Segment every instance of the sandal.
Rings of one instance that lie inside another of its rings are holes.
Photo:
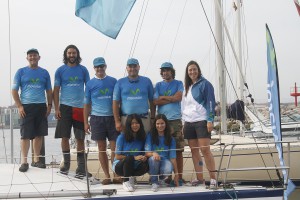
[[[101,183],[103,184],[101,185],[107,185],[111,184],[111,179],[109,178],[105,178],[107,179],[103,179]]]
[[[118,177],[114,177],[116,178],[113,178],[113,184],[122,184],[123,182],[122,178]]]

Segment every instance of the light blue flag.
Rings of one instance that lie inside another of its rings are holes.
[[[75,15],[84,20],[88,24],[104,34],[109,37],[116,39],[124,23],[134,4],[136,0],[76,0],[76,6]]]
[[[276,56],[275,49],[271,34],[269,30],[267,23],[266,26],[267,51],[268,74],[268,82],[267,86],[268,98],[270,117],[270,121],[275,142],[282,141],[281,126],[280,99],[279,84],[279,80],[277,66]],[[285,185],[287,183],[287,188],[284,193],[284,199],[287,200],[290,194],[295,188],[294,184],[289,178],[286,183],[287,171],[283,168],[282,173],[284,177]],[[276,146],[281,166],[286,166],[283,158],[283,151],[281,143],[276,143]]]

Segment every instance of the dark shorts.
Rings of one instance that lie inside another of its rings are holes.
[[[48,134],[48,123],[46,115],[47,111],[47,108],[45,103],[42,103],[38,104],[23,104],[24,112],[25,110],[26,115],[25,117],[20,119],[20,127],[21,139],[33,139],[38,136],[47,136]]]
[[[90,119],[91,131],[92,132],[91,139],[95,141],[100,140],[106,140],[107,137],[109,141],[115,141],[119,134],[120,133],[116,131],[114,117],[112,116],[96,116],[92,115]]]
[[[180,119],[176,120],[169,120],[169,124],[171,128],[172,132],[172,136],[173,136],[176,142],[176,149],[181,149],[177,151],[184,151],[184,148],[185,144],[183,135],[182,130],[182,123]]]
[[[189,123],[191,122],[186,122],[185,121],[183,130],[184,138],[185,139],[192,139],[207,138],[211,138],[211,133],[208,132],[207,127],[207,122],[206,120],[204,121],[195,122]]]
[[[64,138],[62,137],[70,138],[71,136],[71,130],[73,126],[73,128],[74,134],[76,139],[84,139],[85,137],[84,124],[82,121],[78,121],[78,115],[81,115],[78,113],[80,109],[76,108],[75,107],[75,112],[73,108],[73,107],[61,104],[60,106],[61,118],[62,119],[57,120],[57,124],[55,132],[55,138]],[[82,116],[81,120],[83,118]],[[75,117],[76,119],[76,120],[74,119]],[[83,116],[83,111],[82,114]]]

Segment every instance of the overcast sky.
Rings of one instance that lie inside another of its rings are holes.
[[[104,56],[108,65],[107,73],[119,79],[125,75],[126,60],[130,56],[136,57],[140,62],[141,68],[140,74],[149,77],[154,84],[161,79],[159,72],[159,66],[166,61],[171,61],[176,69],[176,78],[183,81],[186,64],[191,60],[198,61],[205,77],[211,81],[215,87],[217,100],[219,100],[215,60],[215,44],[199,0],[152,0],[146,1],[138,0],[134,6],[117,39],[110,39],[88,25],[75,15],[75,0],[10,0],[10,16],[8,12],[8,0],[0,0],[0,63],[1,71],[0,76],[1,92],[0,106],[8,106],[11,102],[10,84],[13,77],[18,68],[27,66],[26,51],[30,48],[37,48],[41,54],[40,66],[46,68],[49,72],[53,82],[53,77],[56,69],[62,65],[62,58],[65,47],[70,44],[75,44],[79,49],[83,60],[82,64],[88,68],[91,76],[94,74],[92,62],[95,57]],[[296,81],[300,88],[299,78],[300,74],[300,19],[295,6],[293,0],[243,0],[242,26],[245,61],[247,83],[252,94],[257,102],[267,102],[266,84],[267,78],[266,45],[265,22],[269,25],[273,38],[277,55],[281,95],[281,102],[293,102],[294,100],[290,95],[290,89]],[[237,83],[235,78],[236,74],[235,63],[230,49],[226,46],[226,65],[233,81],[233,85],[228,81],[228,102],[230,103],[236,99],[233,90]],[[232,1],[226,0],[224,7],[224,15],[233,41],[237,40],[233,31],[235,17],[235,13],[232,8]],[[213,29],[214,27],[214,8],[211,0],[202,0],[206,13]],[[148,4],[142,25],[138,27],[138,22],[143,3]],[[134,42],[134,35],[138,31],[138,40]],[[11,55],[8,47],[11,46]],[[227,45],[229,40],[225,39]]]

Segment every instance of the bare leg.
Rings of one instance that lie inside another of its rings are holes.
[[[77,141],[77,152],[84,152],[85,148],[84,141],[83,139],[76,139]]]
[[[61,145],[62,151],[69,151],[70,150],[69,139],[70,138],[63,137],[61,141]]]
[[[190,139],[189,138],[188,143],[191,149],[192,157],[193,162],[196,173],[197,179],[199,180],[203,180],[203,166],[201,157],[199,151],[198,144],[198,140],[196,139]]]
[[[38,162],[39,160],[40,152],[42,144],[42,138],[44,137],[40,136],[38,136],[33,139],[33,144],[34,158],[33,157],[34,162]]]
[[[182,179],[183,167],[183,156],[182,151],[176,151],[176,159],[178,171],[179,175],[178,174],[179,179]]]
[[[22,154],[21,159],[21,163],[28,163],[27,160],[28,153],[30,145],[30,140],[28,139],[21,139],[20,144],[21,142],[21,156]]]
[[[99,160],[101,165],[106,178],[110,178],[109,169],[108,158],[106,152],[106,140],[99,140],[97,141],[98,143],[98,148],[99,152],[98,154]]]
[[[207,169],[208,169],[209,173],[211,179],[216,179],[215,168],[215,163],[214,158],[210,150],[210,139],[208,138],[200,138],[202,139],[198,139],[199,145],[201,147],[201,151],[205,161]]]

